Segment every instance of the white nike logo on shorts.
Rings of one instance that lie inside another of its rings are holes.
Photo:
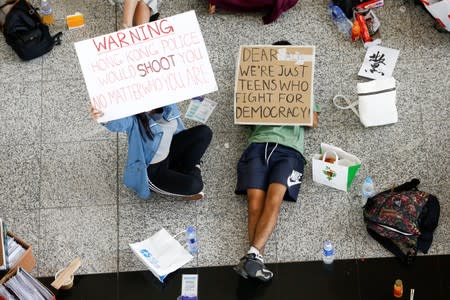
[[[288,176],[287,182],[287,186],[289,187],[300,184],[301,183],[301,179],[303,174],[295,170],[294,169],[289,177]]]

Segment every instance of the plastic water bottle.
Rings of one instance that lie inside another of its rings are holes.
[[[51,25],[54,24],[54,20],[53,11],[49,0],[41,0],[40,3],[39,12],[41,16],[42,22],[47,25]]]
[[[353,25],[351,21],[347,18],[345,14],[340,7],[332,3],[331,2],[328,6],[328,10],[329,14],[334,22],[338,28],[339,31],[350,37],[352,32],[352,27]]]
[[[191,254],[195,254],[198,253],[198,244],[197,235],[195,227],[191,226],[189,226],[186,231],[186,239],[188,250]]]
[[[335,251],[332,242],[328,240],[326,240],[323,245],[323,261],[325,264],[329,264],[333,263],[335,254]]]
[[[367,201],[367,199],[375,195],[375,189],[374,184],[371,177],[369,176],[368,175],[365,179],[364,183],[363,183],[361,192],[363,200],[363,205],[365,205]]]

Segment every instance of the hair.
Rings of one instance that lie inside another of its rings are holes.
[[[153,139],[153,135],[150,129],[149,124],[149,120],[146,112],[143,113],[137,114],[136,117],[138,120],[140,127],[141,135],[145,134],[149,139]]]
[[[292,45],[289,41],[285,40],[281,40],[279,41],[278,41],[272,44],[273,45]]]
[[[141,134],[145,133],[145,134],[149,139],[153,139],[153,135],[150,129],[148,115],[148,113],[144,112],[143,113],[137,114],[136,117],[138,120],[140,127]],[[162,113],[163,111],[163,107],[155,109],[151,111],[150,110],[150,114],[157,113]]]

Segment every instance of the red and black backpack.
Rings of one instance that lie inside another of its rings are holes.
[[[409,264],[413,262],[418,250],[426,254],[431,246],[433,238],[433,233],[438,224],[440,212],[440,207],[438,199],[434,195],[421,191],[416,188],[420,182],[417,178],[394,188],[380,193],[368,199],[363,212],[367,230],[369,234],[385,248],[397,256],[404,263]]]

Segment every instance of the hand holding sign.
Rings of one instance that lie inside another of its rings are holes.
[[[203,39],[194,11],[185,13],[87,40],[75,43],[76,50],[92,104],[97,110],[101,110],[105,114],[96,120],[102,122],[117,119],[164,106],[217,90],[217,86]]]
[[[314,47],[290,46],[241,46],[236,77],[235,94],[235,124],[297,125],[311,126],[313,122],[312,111],[313,95]]]

